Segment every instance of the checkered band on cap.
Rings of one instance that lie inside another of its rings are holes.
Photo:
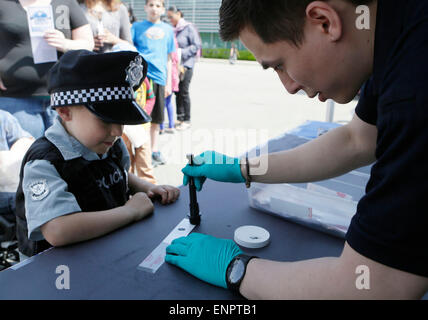
[[[107,87],[105,88],[96,88],[86,89],[55,92],[51,94],[51,107],[56,107],[89,103],[91,102],[95,103],[102,102],[124,100],[133,100],[133,90],[129,87]]]

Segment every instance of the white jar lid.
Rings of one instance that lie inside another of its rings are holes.
[[[237,244],[247,248],[261,248],[269,244],[270,235],[268,231],[261,227],[248,225],[249,226],[242,226],[236,229],[234,233],[234,240]]]

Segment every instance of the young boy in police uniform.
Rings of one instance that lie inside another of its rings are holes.
[[[59,116],[42,138],[36,140],[27,153],[22,164],[16,201],[17,231],[20,252],[25,256],[31,256],[53,246],[61,246],[98,237],[132,222],[137,221],[150,214],[153,210],[151,198],[160,197],[163,204],[174,202],[179,197],[179,190],[171,186],[157,186],[147,182],[128,172],[129,166],[129,155],[125,145],[121,138],[124,124],[140,124],[152,120],[133,99],[133,90],[139,87],[145,76],[147,69],[147,64],[137,52],[123,52],[99,54],[84,50],[68,51],[51,69],[48,79],[48,88],[51,95],[51,106],[57,110]]]

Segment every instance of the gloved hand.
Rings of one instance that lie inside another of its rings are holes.
[[[187,165],[181,170],[184,174],[183,185],[187,185],[189,180],[189,176],[194,177],[195,185],[197,192],[201,190],[206,178],[222,182],[227,182],[240,183],[245,182],[245,180],[241,173],[239,158],[230,157],[214,151],[206,151],[194,158],[194,166]]]
[[[207,235],[198,233],[191,233],[189,236],[176,239],[166,248],[166,256],[165,261],[181,268],[201,280],[220,287],[227,288],[226,277],[227,267],[234,257],[243,253],[237,245],[232,240],[226,239],[222,239]]]

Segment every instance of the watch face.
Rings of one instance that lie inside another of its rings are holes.
[[[243,276],[245,271],[245,267],[244,262],[240,259],[236,259],[234,262],[233,266],[230,273],[229,278],[230,283],[235,284],[239,282]]]

